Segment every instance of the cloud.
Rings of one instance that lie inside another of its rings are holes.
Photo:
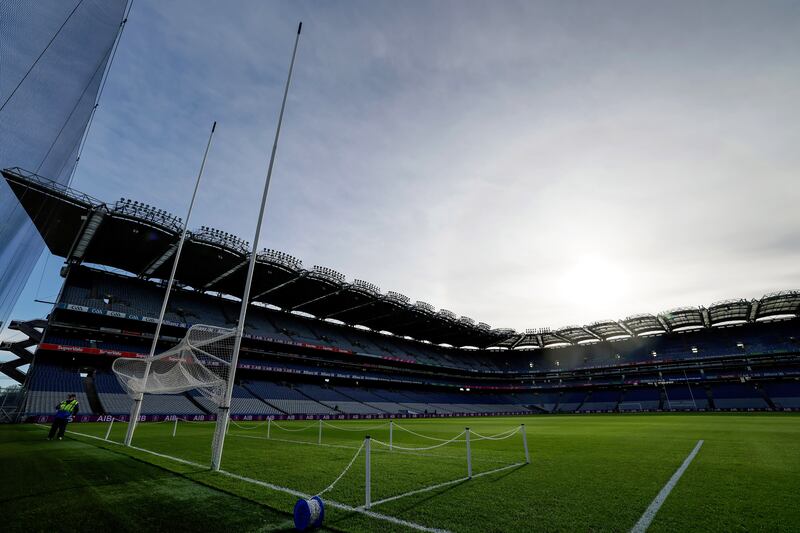
[[[192,225],[211,225],[250,240],[297,19],[305,24],[276,165],[262,245],[298,255],[308,267],[316,263],[500,327],[554,327],[735,297],[757,297],[770,290],[797,287],[797,171],[800,21],[796,3],[726,3],[615,4],[499,2],[356,2],[344,4],[301,2],[222,4],[210,2],[136,3],[74,184],[101,199],[134,198],[183,215],[211,121],[220,121]]]

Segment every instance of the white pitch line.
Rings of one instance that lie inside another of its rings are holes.
[[[378,505],[413,495],[431,491],[444,487],[495,473],[517,467],[522,466],[527,463],[517,463],[473,475],[472,478],[466,477],[461,478],[441,483],[420,489],[411,491],[370,503],[372,507]]]
[[[658,494],[645,511],[639,520],[631,530],[631,533],[643,533],[648,529],[656,514],[672,490],[675,486],[699,451],[704,441],[700,439],[682,464],[665,485]]]
[[[449,533],[447,530],[432,528],[394,517],[367,510],[362,507],[355,507],[330,500],[324,500],[325,504],[331,507],[341,509],[347,511],[360,513],[370,517],[386,521],[420,531],[432,533]],[[278,491],[289,493],[298,497],[307,499],[312,496],[289,489],[258,480],[252,479],[225,471],[220,470],[219,473],[226,475],[235,479],[251,483]]]
[[[326,499],[326,505],[346,511],[359,513],[370,517],[428,533],[449,533],[448,530],[428,527],[420,524],[375,512]],[[228,477],[292,495],[299,498],[310,499],[312,495],[277,485],[239,475],[220,469],[218,473]],[[208,465],[201,464],[134,446],[130,446],[131,449],[192,466],[207,469]],[[66,431],[70,433],[122,446],[122,444],[114,441],[108,441],[99,437],[70,430]],[[36,424],[46,428],[47,426]]]

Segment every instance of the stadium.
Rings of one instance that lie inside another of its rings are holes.
[[[0,304],[20,297],[24,264],[40,252],[19,242],[40,242],[59,265],[57,292],[44,317],[1,322],[14,336],[0,339],[0,373],[17,385],[0,390],[0,454],[7,530],[266,531],[789,531],[798,530],[800,515],[795,502],[800,486],[800,293],[790,287],[751,298],[725,300],[562,327],[519,330],[493,326],[421,300],[260,245],[259,233],[302,25],[298,27],[254,239],[192,222],[193,197],[186,217],[135,198],[97,199],[70,183],[104,83],[99,76],[110,67],[131,3],[114,2],[103,45],[81,43],[93,67],[78,102],[90,94],[95,106],[63,106],[69,123],[79,108],[86,121],[70,133],[72,145],[52,167],[44,164],[64,132],[13,134],[47,152],[41,164],[17,155],[19,147],[0,153],[4,209],[10,206],[3,231],[16,219],[27,237],[6,242],[0,253],[14,267],[2,271]],[[67,395],[74,395],[80,410],[61,418]],[[197,192],[216,127],[214,122],[197,179]],[[52,442],[59,417],[67,430]],[[79,9],[79,1],[55,35]],[[31,114],[31,95],[22,110]]]
[[[253,295],[231,403],[231,440],[278,442],[282,453],[312,453],[295,449],[298,445],[354,447],[368,433],[402,453],[421,454],[443,471],[396,483],[386,479],[413,465],[386,463],[388,469],[372,481],[374,494],[388,498],[450,481],[448,476],[463,483],[463,438],[448,442],[462,425],[477,433],[499,430],[499,440],[525,422],[535,458],[539,450],[539,418],[554,414],[631,413],[623,425],[639,420],[633,413],[791,411],[800,409],[799,321],[800,291],[771,293],[756,301],[730,300],[699,308],[681,308],[655,315],[640,315],[548,331],[496,329],[394,292],[382,293],[376,285],[318,266],[305,270],[299,258],[266,249],[257,258]],[[24,383],[21,420],[44,425],[52,421],[52,406],[69,391],[77,391],[80,404],[89,407],[76,418],[93,428],[74,431],[113,442],[127,421],[133,402],[113,374],[110,363],[116,358],[146,358],[152,339],[163,289],[164,267],[181,236],[175,215],[126,198],[109,205],[20,169],[6,169],[2,174],[38,227],[51,253],[65,259],[61,292],[47,321],[15,322],[10,326],[31,336],[8,348],[22,357],[5,365],[4,371],[32,362]],[[229,326],[236,320],[237,288],[243,286],[248,253],[243,239],[203,227],[186,238],[184,268],[179,267],[159,343],[159,352],[177,344],[193,324]],[[141,445],[186,460],[178,443],[163,442],[163,438],[193,438],[192,459],[202,457],[217,406],[194,390],[178,394],[145,396],[142,411]],[[475,443],[475,468],[497,475],[497,468],[522,468],[523,446],[510,441]],[[344,504],[357,509],[361,495],[350,486]],[[37,345],[34,361],[23,347]],[[470,417],[493,417],[487,425]],[[278,485],[293,485],[291,475]],[[429,527],[399,522],[400,527]]]

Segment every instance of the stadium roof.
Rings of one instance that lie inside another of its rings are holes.
[[[707,308],[710,324],[712,326],[721,324],[736,323],[743,323],[751,320],[752,314],[754,307],[753,302],[743,299],[737,300],[727,300],[718,302],[713,304]]]
[[[288,311],[300,311],[324,319],[331,319],[440,344],[516,349],[534,349],[764,320],[800,315],[800,291],[784,291],[767,294],[759,300],[727,300],[705,307],[681,307],[657,315],[643,314],[630,316],[623,320],[603,320],[584,326],[569,326],[552,331],[548,329],[529,330],[521,334],[512,329],[494,328],[444,309],[437,311],[429,304],[392,291],[384,293],[374,284],[361,280],[347,281],[344,275],[329,268],[314,266],[309,270],[295,257],[272,249],[258,253],[251,300],[276,306]],[[168,277],[182,226],[182,219],[167,212],[139,202],[124,199],[108,204],[19,168],[3,169],[2,174],[39,231],[52,254],[65,258],[70,265],[85,262],[118,268],[146,279],[164,279]],[[250,245],[236,236],[207,227],[188,232],[176,278],[180,284],[202,291],[242,296]]]
[[[113,267],[147,279],[168,279],[182,226],[182,219],[155,207],[127,199],[108,204],[19,168],[2,170],[3,176],[36,226],[51,253],[65,258],[69,264],[90,263]],[[323,319],[327,318],[440,344],[484,347],[515,334],[513,330],[495,329],[444,309],[437,311],[429,304],[419,301],[414,303],[405,295],[390,291],[384,294],[376,285],[362,280],[347,281],[343,274],[324,267],[304,268],[300,260],[282,252],[264,250],[258,254],[252,290],[252,300],[276,306],[288,311],[300,311]],[[177,283],[205,292],[217,292],[242,297],[249,256],[249,244],[236,236],[206,226],[188,233],[176,275]]]

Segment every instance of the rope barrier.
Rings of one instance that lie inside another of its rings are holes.
[[[402,430],[419,437],[435,441],[444,442],[450,442],[450,440],[424,435],[411,430],[399,425],[395,422],[394,427]]]
[[[485,436],[481,435],[474,431],[472,431],[472,435],[476,437],[475,441],[480,440],[504,440],[513,436],[521,430],[521,426],[512,429],[492,436]]]
[[[253,430],[263,426],[268,422],[264,422],[258,423],[254,426],[251,427],[243,426],[232,420],[230,420],[230,423],[240,429],[247,430]]]
[[[317,423],[306,426],[302,428],[292,429],[286,428],[274,421],[272,421],[272,424],[282,430],[290,432],[297,432],[306,430],[311,428],[315,428],[319,426],[318,425]]]
[[[451,439],[438,444],[427,447],[403,447],[396,444],[392,444],[391,446],[393,449],[397,449],[405,451],[420,451],[429,450],[445,446],[454,442],[464,442],[460,440],[461,435],[462,436],[466,434],[463,430],[462,432]],[[388,448],[390,445],[386,443],[373,438],[372,441],[376,443],[384,446]]]
[[[361,445],[357,450],[351,460],[345,468],[333,482],[327,487],[315,495],[320,496],[332,489],[336,484],[347,472],[352,466],[364,447],[364,441]]]
[[[349,428],[346,428],[334,425],[324,420],[321,422],[325,425],[338,430],[356,432],[373,430],[382,428],[390,424],[388,421],[378,425],[362,428],[353,429]]]

